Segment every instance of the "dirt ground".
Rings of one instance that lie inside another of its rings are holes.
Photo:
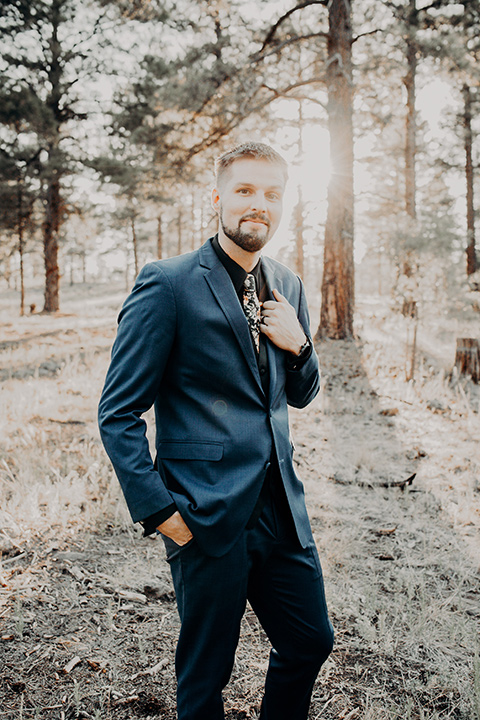
[[[323,567],[329,607],[336,633],[336,645],[315,686],[310,718],[326,720],[480,720],[480,392],[473,383],[447,378],[448,357],[433,357],[431,327],[420,332],[416,382],[405,382],[405,321],[365,302],[359,306],[358,339],[354,342],[322,342],[317,348],[323,371],[322,392],[307,410],[290,412],[298,471],[305,483],[309,512]],[[119,294],[99,299],[94,290],[70,297],[66,314],[15,319],[5,298],[1,317],[0,364],[2,415],[0,422],[0,720],[59,719],[126,720],[136,718],[175,719],[174,649],[178,627],[175,599],[161,540],[146,538],[130,523],[99,439],[95,421],[96,403],[107,364]],[[257,718],[270,647],[252,611],[247,610],[232,678],[224,694],[228,719]]]

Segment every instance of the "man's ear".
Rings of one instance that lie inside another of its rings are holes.
[[[217,188],[213,188],[211,197],[211,201],[212,207],[217,214],[219,214],[220,202],[220,196]]]

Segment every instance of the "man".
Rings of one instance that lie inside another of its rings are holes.
[[[268,145],[247,142],[218,159],[216,184],[211,201],[219,217],[219,233],[194,252],[149,264],[143,269],[120,314],[118,333],[99,409],[101,435],[122,486],[133,520],[142,522],[146,535],[157,529],[163,536],[174,583],[181,625],[176,657],[178,720],[224,720],[222,691],[230,678],[242,617],[248,599],[272,645],[260,717],[264,720],[306,720],[315,678],[333,646],[333,631],[327,614],[321,569],[307,516],[302,485],[294,473],[286,404],[302,408],[314,398],[319,388],[318,362],[310,339],[307,307],[301,280],[278,262],[260,255],[280,223],[287,170],[285,161]],[[156,420],[156,462],[149,454],[142,414],[154,404]]]

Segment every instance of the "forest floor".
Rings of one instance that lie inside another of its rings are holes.
[[[322,392],[307,410],[290,412],[298,470],[305,484],[309,511],[323,567],[328,601],[337,643],[314,688],[310,720],[480,720],[480,389],[468,380],[450,379],[458,324],[441,317],[419,326],[415,379],[406,382],[408,321],[388,309],[386,298],[359,298],[356,342],[321,342],[317,348],[323,371]],[[115,331],[115,317],[124,293],[86,286],[65,289],[64,311],[53,317],[39,314],[18,318],[13,293],[0,295],[0,676],[0,720],[175,719],[174,653],[178,622],[173,590],[161,540],[143,539],[130,520],[97,433],[96,408]],[[268,643],[251,610],[246,611],[233,676],[224,694],[228,719],[257,718],[268,655]],[[478,315],[463,323],[462,333],[478,337]]]

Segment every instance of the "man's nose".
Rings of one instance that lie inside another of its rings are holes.
[[[252,201],[251,205],[252,209],[261,212],[266,212],[267,206],[266,198],[264,192],[259,191],[252,197]]]

